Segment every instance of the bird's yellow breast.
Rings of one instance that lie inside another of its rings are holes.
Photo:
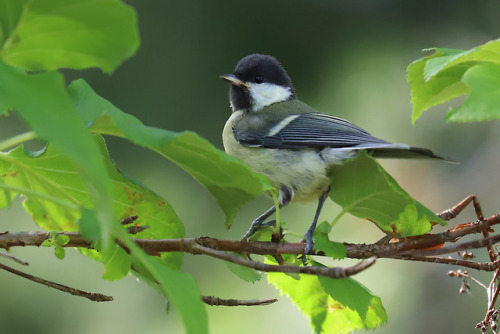
[[[249,166],[256,172],[266,175],[269,179],[272,185],[278,187],[285,186],[293,190],[294,194],[293,200],[300,201],[315,201],[326,190],[329,185],[329,180],[327,176],[328,165],[320,156],[318,150],[312,149],[295,150],[285,149],[274,149],[259,147],[249,147],[242,145],[236,141],[233,132],[234,125],[244,116],[244,111],[235,111],[231,116],[226,123],[223,132],[223,141],[224,147],[227,153],[234,156]]]

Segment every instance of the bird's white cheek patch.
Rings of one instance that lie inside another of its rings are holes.
[[[270,105],[274,103],[286,101],[292,94],[291,90],[290,88],[272,84],[265,83],[259,84],[251,83],[247,83],[249,86],[249,91],[253,102],[252,107],[252,111],[258,111],[265,107]]]

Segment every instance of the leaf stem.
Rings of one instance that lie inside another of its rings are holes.
[[[36,136],[35,132],[28,132],[21,134],[7,139],[1,142],[0,143],[0,151],[3,151],[15,146],[16,146],[27,141],[32,140],[36,138]]]
[[[349,209],[343,208],[337,215],[330,224],[330,227],[333,228],[337,222],[341,219],[344,214],[349,211],[350,207]]]

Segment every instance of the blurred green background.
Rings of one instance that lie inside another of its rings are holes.
[[[193,130],[222,149],[221,131],[230,113],[227,84],[218,79],[218,75],[232,72],[237,61],[245,55],[258,52],[272,54],[281,61],[291,76],[300,99],[319,110],[348,119],[383,139],[431,148],[436,152],[462,162],[458,165],[430,161],[382,161],[383,165],[410,194],[436,212],[446,209],[472,193],[478,194],[486,216],[500,211],[500,182],[498,178],[500,130],[499,122],[471,124],[445,124],[445,114],[450,105],[438,107],[427,113],[412,127],[409,88],[405,78],[406,65],[424,55],[419,50],[433,46],[466,49],[500,37],[500,2],[496,0],[470,1],[404,1],[390,0],[328,1],[324,0],[250,1],[218,0],[177,1],[127,0],[138,12],[142,44],[136,56],[126,62],[111,76],[96,70],[64,71],[69,81],[83,76],[98,93],[126,112],[136,116],[146,124],[176,131]],[[130,277],[118,282],[101,281],[102,266],[69,249],[65,261],[56,260],[51,249],[15,248],[12,253],[30,262],[29,273],[82,289],[113,295],[115,302],[98,304],[49,289],[4,272],[0,272],[2,302],[0,306],[0,333],[182,333],[183,329],[174,310],[166,317],[164,301],[153,290]],[[412,263],[382,259],[373,267],[355,277],[383,299],[390,322],[374,333],[472,333],[476,323],[483,319],[486,306],[486,293],[472,282],[471,294],[459,295],[460,281],[445,274],[453,267],[435,264]],[[245,206],[228,232],[224,227],[223,214],[209,194],[183,171],[159,156],[121,140],[109,138],[108,143],[111,154],[119,166],[170,201],[185,224],[188,237],[209,236],[228,239],[242,237],[251,220],[271,205],[271,201],[263,197]],[[264,282],[248,285],[231,274],[222,262],[205,257],[187,255],[183,269],[194,275],[203,294],[226,298],[249,299],[279,297],[279,302],[271,306],[250,308],[208,307],[211,333],[309,333],[308,320],[284,297]],[[371,223],[344,216],[333,231],[332,240],[351,242],[374,242],[383,235]],[[282,211],[283,220],[297,233],[304,233],[311,220],[315,203],[308,205],[294,204]],[[3,229],[10,232],[37,230],[17,200],[11,208],[1,213]],[[6,138],[23,131],[24,125],[14,116],[0,120],[0,138]],[[322,214],[322,219],[331,220],[340,209],[329,202]],[[475,220],[471,208],[457,222]],[[486,283],[490,274],[473,272],[473,276]],[[475,251],[478,261],[488,261],[482,251]],[[339,265],[354,263],[346,260]]]

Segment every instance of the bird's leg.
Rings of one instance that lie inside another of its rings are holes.
[[[272,226],[276,226],[276,221],[274,220],[264,223],[265,220],[276,211],[276,206],[273,206],[253,221],[249,229],[242,239],[247,239],[259,230],[265,227]],[[293,196],[293,190],[287,187],[281,186],[279,193],[279,198],[278,200],[280,208],[287,205],[291,200]]]
[[[271,215],[276,211],[276,206],[273,206],[253,221],[249,229],[245,235],[244,234],[243,239],[247,239],[253,235],[256,232],[262,228],[265,227],[263,222]]]
[[[303,259],[305,260],[305,255],[306,255],[311,251],[313,250],[313,241],[312,239],[314,230],[315,230],[318,219],[324,203],[328,196],[329,195],[330,187],[328,187],[322,194],[319,199],[318,204],[314,218],[312,223],[305,235],[306,243],[306,248],[305,250]]]

